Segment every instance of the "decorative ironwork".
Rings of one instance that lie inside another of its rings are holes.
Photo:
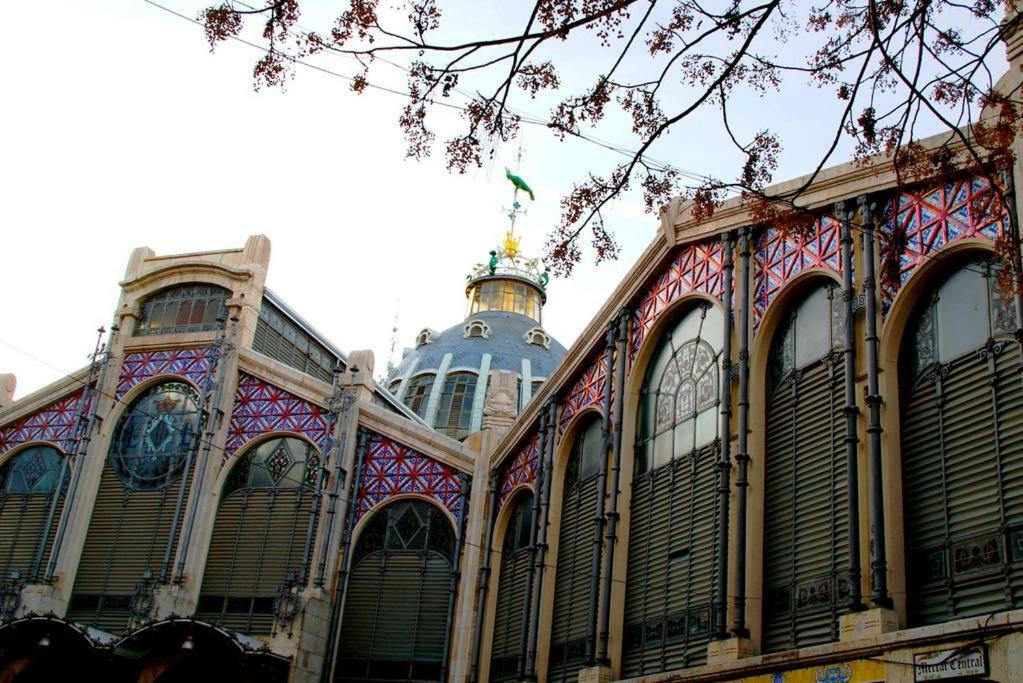
[[[720,298],[724,287],[723,250],[720,240],[716,239],[685,246],[651,285],[633,312],[628,349],[629,367],[654,322],[670,303],[691,292],[702,292]]]
[[[813,234],[807,238],[793,234],[787,234],[773,228],[768,229],[762,233],[754,254],[753,327],[757,327],[770,303],[787,282],[804,270],[811,268],[829,268],[837,273],[841,272],[840,249],[840,222],[828,216],[819,216]]]
[[[0,429],[0,455],[21,444],[36,441],[48,441],[64,448],[68,447],[73,437],[74,427],[79,411],[79,404],[83,392],[79,391],[50,404],[36,412]],[[87,413],[89,405],[83,407],[82,414]]]
[[[379,434],[372,433],[369,439],[359,487],[359,498],[357,502],[357,520],[378,505],[397,495],[413,493],[432,498],[453,513],[457,513],[463,504],[463,493],[458,478],[458,471],[415,450]]]
[[[24,585],[20,570],[15,569],[10,572],[8,577],[0,586],[0,619],[6,620],[13,618],[17,610],[21,603],[21,591]]]
[[[166,374],[172,374],[185,377],[201,387],[208,373],[214,372],[217,358],[210,347],[179,349],[130,353],[125,356],[118,379],[116,395],[119,399],[135,386],[148,378]]]
[[[532,486],[535,480],[537,465],[539,461],[539,435],[534,433],[525,446],[518,451],[515,456],[508,464],[501,477],[500,488],[500,505],[504,503],[512,491],[521,484]]]
[[[329,434],[326,410],[248,373],[241,373],[231,418],[224,457],[232,456],[238,449],[252,438],[264,434],[282,431],[300,432],[322,449]]]
[[[152,572],[147,568],[144,573],[141,582],[137,583],[128,603],[128,608],[133,618],[137,622],[145,622],[149,620],[155,603],[155,598],[154,589],[155,585]]]
[[[994,240],[1008,225],[1008,217],[998,192],[984,176],[974,176],[901,193],[886,204],[883,223],[881,229],[881,260],[884,261],[891,246],[891,236],[897,230],[904,233],[906,246],[899,258],[899,283],[885,283],[882,287],[882,303],[885,313],[914,270],[927,259],[932,252],[961,239],[980,237]]]
[[[822,577],[796,584],[796,609],[800,611],[832,606],[834,602],[831,579],[830,577]]]
[[[284,581],[279,588],[273,603],[273,612],[279,626],[285,627],[291,624],[298,614],[301,607],[301,598],[295,591],[297,580],[295,572],[288,572]]]
[[[560,425],[562,429],[572,418],[586,408],[592,405],[599,405],[603,398],[607,376],[607,354],[602,352],[598,354],[591,364],[576,380],[568,392],[561,415]]]

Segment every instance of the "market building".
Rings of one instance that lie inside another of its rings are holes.
[[[805,196],[817,219],[807,235],[756,224],[734,200],[698,224],[684,203],[672,202],[648,248],[567,352],[542,327],[548,283],[541,265],[522,256],[513,234],[467,277],[467,318],[440,333],[425,327],[398,367],[379,385],[371,352],[344,353],[265,286],[271,243],[257,235],[240,248],[175,256],[132,251],[110,327],[88,367],[14,402],[10,375],[0,388],[0,681],[30,681],[94,675],[108,680],[371,681],[810,681],[1023,680],[1023,290],[998,285],[997,238],[1018,236],[1022,164],[901,187],[887,157],[824,170]],[[1019,85],[1023,42],[1011,35],[1004,91]],[[891,249],[899,249],[900,276],[882,282],[879,265]]]

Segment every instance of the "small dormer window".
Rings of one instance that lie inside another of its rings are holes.
[[[527,344],[534,344],[550,350],[551,338],[541,327],[533,327],[524,334],[524,339]]]
[[[416,338],[416,349],[426,344],[431,344],[434,340],[434,331],[428,328],[425,328],[420,331]]]
[[[465,325],[464,332],[464,337],[469,339],[473,337],[487,339],[490,335],[490,328],[483,320],[472,320]]]

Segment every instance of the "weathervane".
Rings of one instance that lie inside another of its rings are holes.
[[[523,179],[517,174],[521,166],[522,152],[522,144],[520,139],[516,162],[516,174],[506,167],[506,178],[513,183],[514,189],[512,208],[505,210],[510,221],[510,228],[506,233],[503,247],[506,256],[513,259],[518,255],[518,248],[519,242],[515,234],[515,226],[518,215],[525,215],[527,212],[521,208],[521,204],[518,200],[518,194],[520,190],[528,194],[531,200],[536,200],[533,191]]]

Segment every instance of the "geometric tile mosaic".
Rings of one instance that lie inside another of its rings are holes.
[[[753,327],[757,327],[768,306],[785,284],[805,269],[812,268],[827,268],[841,273],[841,262],[840,223],[830,216],[818,216],[813,234],[805,238],[792,233],[785,235],[772,227],[762,232],[754,252]]]
[[[61,399],[28,416],[0,428],[0,455],[18,445],[34,441],[50,441],[65,449],[69,447],[83,391],[79,391]]]
[[[899,283],[885,283],[882,287],[883,306],[886,311],[914,270],[937,250],[955,241],[972,237],[980,237],[993,240],[1008,227],[1008,217],[999,193],[993,189],[986,176],[974,176],[908,191],[903,191],[886,203],[880,231],[881,259],[885,258],[889,244],[887,236],[892,234],[897,226],[905,231],[906,247],[899,259]]]
[[[540,449],[539,440],[539,433],[532,436],[529,440],[516,454],[501,474],[499,504],[503,505],[509,494],[518,486],[522,484],[534,485]]]
[[[357,520],[376,506],[397,495],[414,493],[433,499],[457,516],[462,509],[464,499],[458,471],[415,450],[379,434],[370,433],[360,481],[358,504],[356,511]]]
[[[250,439],[264,434],[282,431],[290,431],[302,434],[322,449],[329,433],[326,410],[252,375],[241,372],[232,412],[225,451],[225,457],[231,456]]]
[[[119,399],[139,383],[151,377],[164,374],[173,374],[186,377],[198,386],[202,386],[208,369],[212,371],[211,364],[210,347],[200,348],[165,350],[130,353],[125,356],[118,379],[116,394]]]
[[[720,298],[723,292],[723,250],[721,240],[716,238],[704,242],[689,244],[681,248],[676,256],[649,288],[633,312],[629,335],[629,368],[646,335],[656,319],[672,302],[691,292],[701,292]]]
[[[598,354],[590,366],[582,374],[571,387],[564,402],[560,420],[560,427],[563,428],[573,417],[586,408],[595,404],[600,406],[603,400],[607,378],[607,353],[603,352]]]

